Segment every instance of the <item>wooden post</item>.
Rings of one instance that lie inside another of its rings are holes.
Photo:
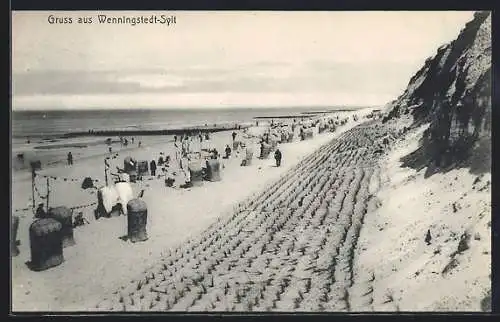
[[[108,183],[107,170],[108,165],[105,158],[104,160],[105,167],[104,171],[105,177],[105,183],[107,187],[108,185]]]
[[[49,181],[49,177],[47,177],[47,191],[46,200],[47,214],[49,210],[49,196],[50,192]]]
[[[35,169],[32,165],[32,198],[32,209],[34,214],[35,212],[36,207],[35,204],[35,178],[36,174]]]

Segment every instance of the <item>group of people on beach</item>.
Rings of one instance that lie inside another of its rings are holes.
[[[235,130],[230,133],[230,139],[231,143],[225,144],[224,153],[222,156],[216,148],[208,144],[204,144],[202,149],[202,143],[210,141],[210,133],[206,132],[190,132],[179,135],[173,135],[173,150],[170,156],[161,151],[158,158],[153,158],[146,162],[149,167],[149,172],[151,176],[156,177],[160,174],[165,176],[165,182],[170,181],[170,183],[184,179],[177,177],[180,173],[185,180],[187,184],[190,180],[190,172],[189,165],[191,161],[207,159],[230,159],[235,148],[237,152],[240,146],[243,147],[246,145],[242,142],[238,141],[238,132]],[[283,154],[278,147],[274,152],[274,157],[277,167],[281,166]],[[269,142],[269,132],[262,137],[262,142]],[[126,142],[124,138],[120,137],[121,141]],[[139,167],[136,171],[140,172]]]
[[[209,141],[210,137],[209,133],[203,133],[200,132],[196,133],[186,133],[179,136],[175,135],[173,137],[173,145],[174,149],[172,157],[161,152],[157,161],[153,159],[149,164],[150,172],[152,176],[156,176],[158,169],[160,166],[167,178],[165,182],[170,181],[171,183],[174,181],[173,176],[179,171],[184,174],[187,183],[189,180],[189,173],[188,164],[195,156],[192,154],[198,154],[198,158],[201,158],[201,149],[195,147],[197,140],[199,144],[205,141]],[[214,148],[216,154],[218,153]]]

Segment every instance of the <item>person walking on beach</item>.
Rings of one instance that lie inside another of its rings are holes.
[[[209,152],[212,154],[210,154],[210,158],[213,159],[218,159],[219,155],[218,151],[215,148]]]
[[[156,169],[157,169],[155,160],[152,160],[150,163],[150,165],[151,175],[154,176],[156,175]]]
[[[233,141],[234,141],[237,135],[237,133],[233,131],[232,133],[232,137]]]
[[[72,165],[73,163],[73,157],[71,152],[68,152],[67,159],[68,165]]]
[[[228,159],[230,157],[231,153],[231,149],[228,144],[227,146],[226,144],[225,153],[226,153],[225,158]]]
[[[188,143],[189,137],[187,136],[185,136],[182,142],[182,157],[187,156],[187,155],[189,151],[189,141]]]
[[[278,149],[276,149],[274,157],[275,157],[276,163],[276,165],[278,168],[281,164],[282,154],[280,150]]]
[[[192,136],[190,136],[186,138],[186,153],[189,154],[190,154],[192,150],[191,151],[192,145]]]

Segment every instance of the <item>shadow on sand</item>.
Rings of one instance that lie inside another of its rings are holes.
[[[119,239],[121,239],[121,240],[126,242],[127,241],[129,240],[129,236],[127,235],[122,235],[124,236],[120,236]]]
[[[409,168],[419,171],[426,168],[424,178],[427,178],[437,173],[443,173],[443,174],[455,169],[468,168],[471,174],[478,175],[492,171],[491,170],[491,140],[485,138],[476,142],[475,146],[464,156],[463,154],[457,155],[450,154],[446,156],[442,154],[437,158],[426,152],[426,147],[421,143],[419,148],[412,152],[400,158],[402,163],[401,167],[405,168]],[[446,165],[437,166],[435,160],[438,159],[443,159],[446,157],[450,160]]]

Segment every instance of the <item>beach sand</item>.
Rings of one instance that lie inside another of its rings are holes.
[[[161,179],[146,180],[133,186],[135,193],[145,188],[144,200],[148,206],[148,241],[134,244],[121,240],[127,229],[125,216],[95,220],[87,209],[85,213],[91,224],[75,229],[76,245],[64,249],[65,263],[43,272],[31,272],[24,263],[29,260],[28,226],[32,218],[22,217],[19,232],[21,254],[13,259],[13,310],[180,311],[477,311],[483,308],[491,284],[490,229],[491,223],[490,174],[475,176],[463,168],[425,178],[424,172],[402,168],[400,158],[417,148],[422,129],[402,133],[405,121],[383,123],[367,119],[358,110],[359,122],[350,121],[335,132],[317,135],[311,140],[280,145],[284,157],[282,167],[274,167],[274,159],[256,160],[250,167],[239,167],[240,158],[226,161],[221,182],[204,182],[203,186],[186,189],[166,188]],[[47,169],[47,173],[72,176],[85,174],[96,178],[102,170],[102,159],[89,158],[70,167]],[[93,201],[96,197],[80,189],[67,189],[61,184],[58,203],[69,205],[75,202]],[[166,147],[160,145],[133,151],[137,159],[155,156]],[[230,133],[220,133],[214,139],[221,148],[228,142]],[[18,186],[19,199],[26,199],[29,189],[25,184]],[[427,229],[433,234],[430,244],[424,243]]]
[[[119,238],[127,234],[127,222],[125,216],[95,220],[93,213],[95,206],[80,209],[90,224],[75,228],[74,233],[76,242],[75,246],[64,248],[64,263],[47,271],[35,272],[29,270],[26,264],[30,259],[29,238],[29,226],[32,221],[31,209],[14,213],[21,217],[18,234],[20,254],[12,259],[12,298],[13,310],[46,311],[92,310],[105,293],[126,283],[152,265],[163,255],[191,237],[197,236],[218,219],[230,216],[238,203],[264,189],[318,148],[357,124],[351,120],[347,125],[339,127],[335,133],[325,132],[309,140],[295,142],[279,145],[283,155],[282,167],[275,167],[273,156],[266,160],[255,159],[259,150],[254,139],[254,160],[251,166],[241,167],[242,154],[223,161],[222,182],[204,182],[203,186],[186,189],[166,188],[163,178],[144,177],[144,181],[132,184],[135,196],[144,188],[143,200],[148,204],[148,241],[134,244]],[[41,176],[58,177],[50,182],[50,207],[64,205],[70,207],[95,203],[97,199],[96,191],[92,189],[82,190],[80,186],[84,177],[88,176],[99,181],[95,185],[104,185],[104,160],[102,152],[96,156],[75,157],[74,166],[56,165],[40,170],[36,185],[41,195],[45,195],[46,183]],[[141,148],[131,148],[117,152],[119,156],[111,160],[111,171],[117,166],[123,167],[123,158],[130,155],[138,160],[158,159],[160,152],[170,154],[173,146],[169,138],[165,138],[166,143],[149,144],[146,138]],[[13,209],[30,207],[31,185],[30,173],[17,171],[13,176]],[[211,134],[210,144],[222,152],[225,144],[231,143],[231,131]],[[250,130],[255,133],[265,130],[264,126]],[[61,178],[72,178],[76,181],[65,181]],[[353,112],[344,112],[347,117]],[[365,111],[356,114],[369,113]]]
[[[406,136],[404,141],[398,142],[390,153],[381,160],[381,178],[377,184],[379,189],[372,213],[366,217],[356,251],[355,279],[359,282],[353,286],[353,293],[366,293],[367,289],[374,289],[353,307],[354,310],[367,311],[482,311],[485,299],[491,286],[491,173],[473,174],[467,168],[455,169],[445,173],[437,173],[429,177],[425,176],[426,169],[416,170],[402,167],[400,158],[417,149],[425,126]],[[424,240],[429,229],[431,238],[429,245]],[[369,299],[372,305],[362,305]]]

